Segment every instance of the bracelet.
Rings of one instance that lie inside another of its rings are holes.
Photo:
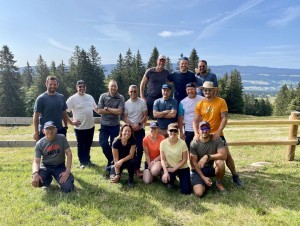
[[[115,176],[120,176],[121,174],[120,173],[116,173]]]
[[[36,171],[32,173],[32,176],[37,173],[39,172],[37,171]]]

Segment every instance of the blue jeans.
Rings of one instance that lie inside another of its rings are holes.
[[[70,174],[69,178],[63,183],[61,183],[59,182],[60,178],[60,174],[66,171],[66,168],[64,164],[60,165],[56,165],[52,166],[52,165],[45,164],[40,168],[39,173],[39,174],[42,178],[43,184],[41,181],[39,185],[40,187],[45,186],[49,186],[51,183],[54,177],[58,184],[59,184],[62,191],[67,193],[72,191],[74,188],[74,178],[72,174]]]
[[[141,162],[143,154],[143,149],[142,142],[145,136],[145,130],[143,129],[138,130],[140,131],[135,131],[134,134],[134,136],[136,140],[136,152],[134,157],[135,163],[135,170],[141,169],[140,168]]]
[[[111,147],[113,142],[116,136],[117,137],[119,135],[120,125],[112,126],[101,125],[99,137],[99,143],[102,148],[102,150],[108,162],[107,165],[108,166],[112,165],[113,159],[112,151]]]
[[[87,165],[90,161],[90,151],[93,140],[94,132],[94,128],[96,127],[91,127],[93,128],[81,130],[75,129],[74,129],[77,141],[77,151],[79,160],[81,165]]]
[[[186,194],[190,194],[191,192],[191,187],[190,174],[190,170],[188,166],[187,168],[181,169],[176,170],[178,171],[172,172],[174,173],[169,172],[170,179],[169,184],[174,185],[174,183],[176,179],[176,175],[178,175],[180,181],[180,185],[181,193]]]

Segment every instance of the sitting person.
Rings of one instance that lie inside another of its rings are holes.
[[[143,173],[143,180],[145,184],[150,184],[153,180],[153,176],[157,176],[160,175],[161,170],[160,153],[160,142],[166,138],[162,135],[158,133],[158,124],[157,122],[153,122],[151,123],[150,124],[150,134],[146,136],[143,140],[143,147],[145,155],[146,160],[145,165],[145,169]]]
[[[168,125],[168,133],[169,137],[164,140],[160,142],[160,149],[161,163],[163,170],[163,174],[162,179],[163,183],[167,184],[167,188],[173,188],[176,177],[178,175],[180,182],[181,193],[186,194],[191,194],[190,171],[187,161],[188,159],[188,149],[186,144],[183,140],[178,138],[178,132],[179,132],[177,123],[172,123]]]
[[[48,186],[52,183],[53,176],[57,182],[60,186],[61,190],[67,193],[72,191],[74,188],[74,178],[71,173],[72,157],[72,153],[68,142],[65,136],[61,134],[57,134],[57,128],[52,121],[47,121],[44,125],[43,129],[44,137],[39,140],[36,144],[35,149],[35,156],[32,167],[32,185],[35,187],[39,187]],[[67,157],[67,162],[65,167],[65,157]]]
[[[124,124],[121,128],[120,131],[119,136],[114,139],[112,146],[112,151],[114,164],[111,168],[110,173],[110,178],[113,183],[118,183],[120,179],[121,175],[122,172],[124,168],[127,168],[129,176],[128,181],[128,186],[130,187],[134,187],[134,180],[133,182],[134,174],[135,163],[134,160],[134,156],[136,148],[136,142],[134,138],[134,135],[132,127],[128,124]]]
[[[223,195],[227,195],[227,190],[223,187],[222,183],[225,173],[225,162],[227,158],[226,144],[224,142],[220,137],[216,140],[213,140],[213,135],[210,135],[210,125],[207,121],[202,121],[199,125],[200,141],[192,141],[190,146],[191,158],[191,163],[194,168],[193,171],[194,174],[192,179],[192,183],[194,194],[198,197],[202,197],[206,189],[212,186],[212,182],[210,177],[216,177],[216,186],[219,192]]]

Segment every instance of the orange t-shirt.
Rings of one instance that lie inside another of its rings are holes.
[[[165,139],[165,137],[159,134],[157,139],[154,144],[150,138],[150,134],[143,139],[143,147],[145,147],[147,148],[149,153],[150,161],[153,161],[156,157],[160,155],[160,142]]]
[[[211,133],[215,133],[217,132],[220,125],[222,119],[221,114],[221,113],[226,112],[228,112],[228,108],[225,100],[221,98],[217,97],[215,97],[212,101],[208,101],[205,99],[201,100],[203,101],[198,102],[195,108],[195,114],[201,115],[202,121],[206,121],[210,123],[211,129]],[[224,133],[220,134],[222,136],[223,134]]]

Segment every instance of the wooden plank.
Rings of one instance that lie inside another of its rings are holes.
[[[245,120],[231,121],[229,120],[227,124],[228,125],[300,125],[300,120]]]
[[[31,125],[33,120],[32,117],[0,117],[0,125]],[[100,122],[100,118],[102,117],[94,117],[94,122],[97,124],[101,123]]]

